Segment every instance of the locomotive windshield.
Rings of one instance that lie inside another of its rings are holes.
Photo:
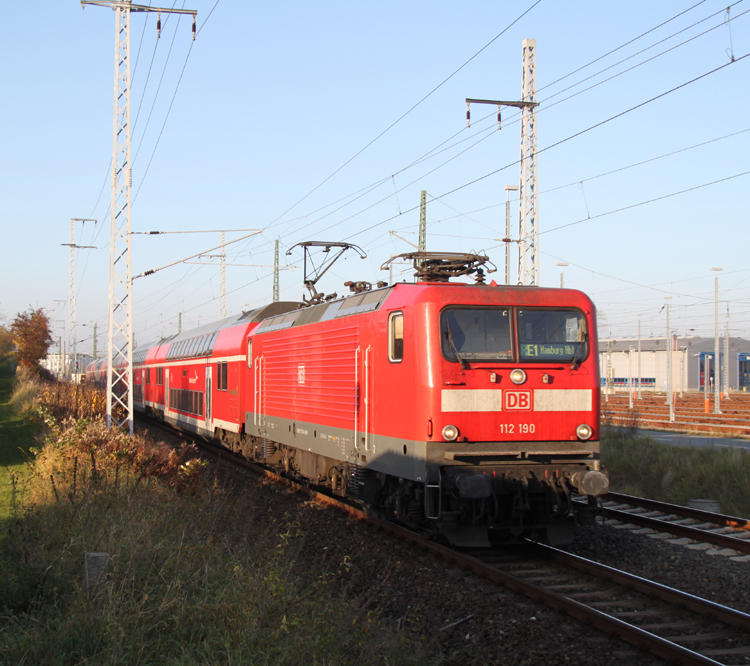
[[[442,350],[445,357],[451,360],[479,360],[490,361],[505,360],[510,361],[514,359],[510,309],[478,308],[450,308],[441,313],[441,330]]]
[[[580,311],[572,309],[535,308],[531,309],[451,307],[441,312],[441,346],[444,357],[462,364],[466,361],[512,361],[516,359],[513,329],[517,328],[518,362],[545,362],[580,363],[588,357],[589,349],[585,317]]]
[[[588,338],[586,330],[585,318],[580,311],[569,309],[519,309],[517,313],[520,361],[553,361],[577,363],[585,360],[588,355]]]

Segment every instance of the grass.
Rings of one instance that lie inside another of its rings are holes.
[[[27,414],[21,416],[16,414],[11,403],[14,391],[15,374],[0,364],[0,527],[7,521],[19,489],[18,481],[31,457],[30,449],[35,445],[34,435],[38,430],[38,423]]]
[[[102,417],[72,418],[99,404],[88,395],[60,387],[41,387],[42,420],[24,420],[10,413],[11,376],[0,374],[0,451],[7,475],[14,472],[18,491],[0,541],[0,663],[65,666],[77,664],[348,664],[418,664],[435,662],[436,652],[406,632],[396,633],[379,623],[375,601],[385,590],[371,589],[357,595],[346,582],[347,561],[318,568],[306,553],[304,528],[277,507],[260,506],[253,492],[228,486],[187,447],[176,452],[165,445],[105,427]],[[750,455],[731,449],[682,449],[662,444],[624,429],[607,429],[603,438],[603,457],[611,475],[613,490],[682,503],[693,497],[719,498],[726,513],[750,516]],[[85,553],[107,553],[107,570],[95,585],[83,579]],[[34,436],[44,424],[46,429],[36,451]]]
[[[717,447],[690,448],[674,446],[656,441],[647,436],[637,436],[630,428],[605,428],[602,440],[602,458],[610,474],[611,487],[613,491],[684,505],[691,499],[714,499],[720,502],[723,513],[743,517],[750,517],[750,454],[740,449]]]
[[[191,446],[176,452],[161,444],[105,427],[102,418],[58,420],[46,412],[47,437],[22,478],[26,490],[0,544],[0,663],[65,665],[82,664],[418,664],[426,661],[422,647],[382,627],[369,609],[375,589],[357,597],[346,587],[345,562],[327,571],[304,565],[304,533],[293,517],[257,505],[253,494],[226,486],[195,456]],[[85,553],[107,552],[109,565],[98,584],[88,586],[83,579]]]

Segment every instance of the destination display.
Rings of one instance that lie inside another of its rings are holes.
[[[555,343],[529,344],[521,343],[521,355],[523,359],[561,360],[572,359],[579,345],[578,343]]]

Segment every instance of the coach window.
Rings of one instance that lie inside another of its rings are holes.
[[[403,359],[404,345],[404,320],[403,313],[399,312],[395,312],[390,314],[389,321],[388,354],[390,362],[401,362]]]
[[[226,391],[228,388],[228,362],[218,362],[217,365],[217,390],[222,391]]]
[[[252,339],[248,337],[247,346],[247,365],[248,369],[253,367],[252,346]]]

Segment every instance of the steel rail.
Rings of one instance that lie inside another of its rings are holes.
[[[673,504],[609,491],[602,499],[609,500],[673,514],[735,528],[742,530],[750,530],[750,520],[741,518]]]
[[[602,509],[604,515],[625,523],[630,523],[662,532],[667,532],[685,538],[700,542],[708,543],[746,553],[750,553],[750,541],[741,539],[725,534],[720,534],[697,528],[684,525],[654,517],[648,517],[638,514],[620,510],[606,508]]]
[[[723,623],[750,630],[750,615],[741,611],[734,609],[668,586],[611,567],[544,544],[536,544],[538,548],[547,553],[555,559],[575,568],[606,578],[616,583],[659,598],[668,603],[689,609],[703,616],[710,616]]]

